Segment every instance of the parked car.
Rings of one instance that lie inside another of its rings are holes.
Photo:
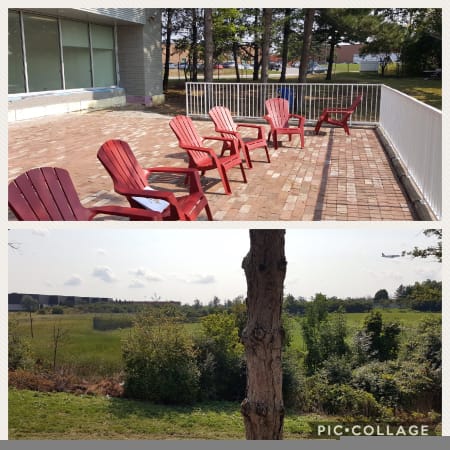
[[[225,67],[221,64],[217,63],[214,65],[214,69],[222,69]]]
[[[291,67],[295,68],[299,68],[300,67],[300,63],[301,62],[297,61],[293,63],[292,62]]]
[[[169,63],[169,69],[176,69],[177,65],[174,63]]]
[[[234,61],[228,61],[224,63],[223,62],[223,67],[226,68],[234,68],[235,66],[235,65]],[[240,71],[241,70],[245,68],[243,64],[239,64],[238,62],[237,67]]]
[[[269,62],[269,70],[280,70],[281,68],[281,64],[277,62]]]
[[[308,73],[325,73],[327,70],[326,66],[322,66],[317,63],[313,63],[308,66],[307,74]]]

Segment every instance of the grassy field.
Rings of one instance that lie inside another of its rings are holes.
[[[63,393],[44,393],[11,389],[9,393],[9,439],[53,440],[58,439],[148,439],[152,440],[163,439],[206,439],[227,440],[244,439],[244,429],[238,403],[223,402],[203,403],[192,406],[166,406],[133,400],[92,396],[79,396]],[[304,415],[300,416],[288,414],[285,420],[285,439],[297,439],[310,437],[312,429],[309,423],[320,421],[320,416],[312,415]],[[334,422],[338,419],[327,416],[325,421]]]
[[[20,334],[29,339],[34,356],[47,364],[51,363],[53,346],[52,339],[54,326],[65,332],[65,336],[60,344],[57,357],[57,364],[71,370],[79,376],[107,376],[120,373],[122,368],[121,355],[121,341],[129,334],[129,329],[122,329],[110,331],[98,331],[93,329],[93,316],[111,317],[111,314],[74,314],[52,315],[33,315],[34,340],[30,338],[29,318],[27,313],[14,313],[9,316],[18,320]],[[427,317],[442,317],[436,313],[422,313],[409,310],[381,310],[385,321],[399,321],[402,327],[402,340],[406,340],[416,327],[420,321]],[[361,328],[367,314],[363,313],[346,314],[346,319],[349,332],[349,340]],[[296,318],[291,331],[293,340],[292,345],[295,349],[304,350],[300,324],[301,318]],[[189,333],[195,333],[199,326],[198,322],[184,325]],[[117,313],[113,317],[118,317]]]
[[[332,77],[331,83],[369,83],[384,84],[400,91],[438,109],[442,109],[442,80],[430,80],[423,77],[400,77],[395,74],[395,70],[388,70],[384,77],[377,73],[373,72],[359,72],[358,65],[342,63],[343,64],[335,64]],[[177,71],[174,71],[169,84],[169,90],[166,94],[166,101],[170,104],[172,102],[176,103],[177,97],[180,97],[180,103],[177,113],[182,113],[182,110],[185,106],[184,75],[182,71],[179,80]],[[223,69],[218,80],[215,73],[214,81],[225,82],[235,82],[234,69]],[[324,73],[320,74],[308,74],[307,78],[307,82],[318,82],[322,83],[326,82]],[[275,82],[279,81],[279,71],[272,71],[270,81]],[[298,76],[297,74],[287,76],[289,82],[295,82]],[[240,82],[252,82],[251,78],[243,78]]]

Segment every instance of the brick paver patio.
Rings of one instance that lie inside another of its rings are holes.
[[[401,185],[392,170],[374,129],[367,128],[351,129],[351,136],[347,136],[342,129],[323,128],[317,137],[308,126],[306,133],[304,150],[297,147],[297,136],[290,144],[286,139],[278,150],[269,147],[272,163],[267,163],[263,149],[252,151],[253,169],[246,169],[248,184],[243,183],[239,167],[229,171],[232,195],[225,195],[217,170],[207,172],[201,180],[215,220],[238,221],[268,221],[359,220],[363,221],[382,220],[414,220],[412,209]],[[178,147],[176,138],[169,127],[170,117],[152,112],[125,109],[62,115],[9,124],[9,181],[30,168],[47,165],[66,168],[70,173],[82,201],[87,206],[110,204],[127,204],[124,198],[114,193],[110,177],[95,156],[99,147],[107,139],[121,139],[128,142],[143,167],[162,166],[187,167],[186,153]],[[213,124],[208,121],[195,121],[201,135],[215,134]],[[174,188],[180,190],[183,184],[178,179]],[[10,221],[15,219],[10,212]],[[207,219],[202,215],[199,219]]]

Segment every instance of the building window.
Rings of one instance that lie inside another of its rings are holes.
[[[63,53],[65,89],[83,88],[92,86],[91,68],[91,64],[89,42],[89,32],[88,25],[84,23],[68,20],[62,20],[61,25]]]
[[[94,87],[111,86],[116,84],[115,73],[114,37],[113,29],[110,27],[98,25],[91,25],[91,32],[93,55]]]
[[[41,91],[62,89],[61,67],[59,43],[58,23],[56,19],[39,16],[24,15],[25,50],[28,76],[29,91],[34,92]]]
[[[109,26],[85,23],[67,19],[61,19],[13,11],[9,11],[8,37],[8,94],[55,90],[115,86],[117,82],[116,77],[115,43],[114,28]]]
[[[23,58],[21,33],[20,18],[19,13],[15,12],[9,12],[8,17],[8,93],[19,93],[25,91],[25,80]]]

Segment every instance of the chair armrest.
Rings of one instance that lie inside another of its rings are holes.
[[[306,118],[303,116],[296,114],[291,114],[290,113],[289,118],[298,119],[299,123],[299,127],[302,123],[303,125],[306,121]]]
[[[153,173],[166,173],[181,174],[185,175],[189,180],[189,194],[199,193],[203,193],[199,173],[197,169],[191,168],[164,167],[163,167],[155,167],[151,168],[143,169],[145,170],[147,177]],[[164,194],[164,191],[159,191]]]
[[[275,128],[273,121],[273,120],[270,115],[264,115],[263,117],[269,124],[272,130],[273,129]]]
[[[93,207],[88,209],[92,212],[92,217],[99,214],[103,214],[114,215],[124,217],[128,217],[131,219],[140,220],[161,221],[163,216],[159,213],[147,210],[137,208],[116,206],[103,206],[101,207]]]
[[[126,185],[120,184],[122,185],[116,184],[115,191],[120,194],[129,197],[133,197],[131,196],[148,198],[165,200],[171,204],[178,204],[175,195],[171,192],[154,189],[150,190],[140,189],[134,189]]]
[[[265,130],[263,125],[251,124],[237,124],[237,128],[248,128],[257,129],[258,131],[258,138],[262,138]]]

